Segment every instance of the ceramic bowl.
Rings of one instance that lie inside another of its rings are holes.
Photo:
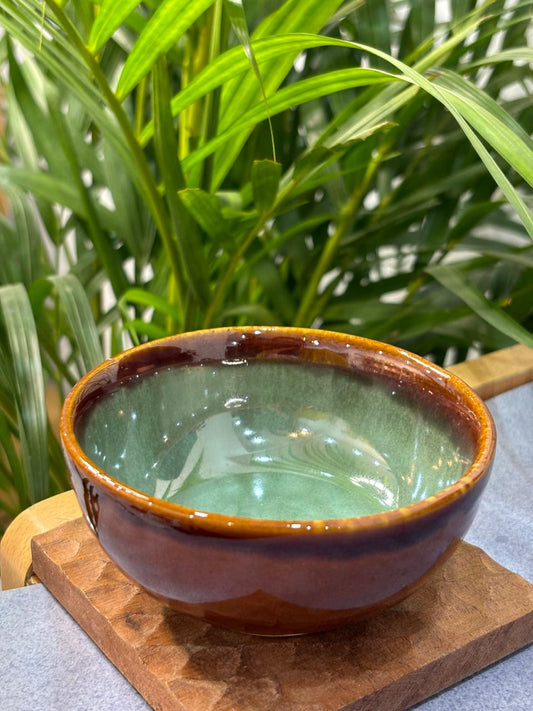
[[[265,635],[297,634],[332,628],[374,613],[406,597],[452,550],[471,523],[493,459],[496,438],[493,422],[483,402],[456,376],[405,350],[357,337],[316,330],[259,327],[219,329],[177,335],[131,349],[93,369],[72,389],[62,409],[61,436],[73,486],[87,519],[105,551],[127,575],[152,594],[182,612],[242,631]]]

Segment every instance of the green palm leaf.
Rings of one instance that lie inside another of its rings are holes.
[[[509,114],[505,109],[484,92],[480,90],[463,77],[448,71],[443,71],[435,83],[444,89],[461,113],[475,130],[533,187],[533,142],[527,133]]]
[[[215,89],[224,85],[249,69],[249,61],[242,47],[238,46],[230,49],[218,56],[205,67],[191,82],[172,98],[171,104],[173,117],[177,115],[182,111]],[[295,56],[306,49],[323,47],[337,44],[336,40],[318,35],[300,33],[296,34],[284,34],[253,41],[251,45],[259,67],[288,55]],[[153,122],[148,122],[141,134],[140,139],[141,144],[145,145],[153,135]]]
[[[533,335],[520,325],[501,308],[485,297],[483,293],[470,282],[460,270],[451,265],[440,265],[429,267],[425,270],[446,288],[457,296],[465,303],[482,319],[501,332],[518,342],[533,347]]]
[[[100,50],[107,41],[133,11],[139,3],[138,0],[122,0],[118,2],[115,0],[104,0],[95,21],[92,26],[88,44],[89,50],[94,54]]]
[[[102,341],[111,352],[185,328],[254,322],[317,325],[395,342],[440,362],[464,358],[473,341],[484,350],[507,346],[510,338],[530,343],[533,308],[531,195],[533,156],[530,68],[531,0],[450,0],[446,19],[435,0],[267,0],[256,3],[243,0],[71,0],[0,0],[2,18],[0,91],[5,98],[6,132],[0,143],[0,189],[9,205],[0,218],[0,252],[10,256],[0,263],[0,307],[0,489],[14,487],[10,512],[67,485],[59,443],[44,414],[42,381],[60,394],[82,373],[103,360]],[[274,141],[277,161],[270,160]]]
[[[52,275],[48,277],[50,283],[56,290],[63,306],[75,341],[78,347],[82,364],[82,374],[101,363],[104,359],[96,325],[87,296],[79,280],[72,274]]]
[[[243,114],[229,127],[225,130],[220,129],[218,135],[206,144],[190,154],[182,163],[186,171],[224,145],[233,145],[237,136],[250,132],[258,123],[287,109],[333,93],[355,87],[393,82],[397,80],[397,76],[378,70],[355,68],[339,70],[300,81],[296,84],[282,88],[269,98],[268,105],[259,103]],[[351,140],[356,140],[361,133],[367,133],[371,126],[383,123],[383,117],[388,115],[396,108],[396,104],[387,105],[386,102],[380,101],[377,120],[367,115],[355,129],[351,128],[349,136],[337,136],[334,145]]]
[[[198,18],[204,12],[213,4],[214,0],[163,0],[150,20],[146,25],[128,57],[121,74],[116,91],[117,97],[122,101],[144,76],[150,72],[156,60],[172,47],[178,39]]]
[[[24,492],[31,504],[44,498],[49,494],[47,439],[47,420],[43,371],[36,328],[28,297],[21,284],[0,287],[0,311],[2,315],[5,332],[6,344],[2,349],[0,356],[4,362],[3,369],[9,373],[17,416],[24,473]]]
[[[280,8],[265,19],[252,34],[252,40],[273,36],[281,33],[288,34],[293,32],[304,33],[315,33],[320,31],[341,4],[341,0],[308,0],[304,3],[299,0],[287,0]],[[253,70],[242,79],[236,78],[227,83],[222,93],[220,109],[220,131],[224,130],[233,124],[245,110],[251,107],[262,95]],[[291,69],[297,54],[286,54],[281,58],[270,61],[260,68],[264,83],[264,90],[268,98],[278,88]],[[215,157],[213,188],[218,187],[242,148],[249,134],[244,132],[232,145],[218,152]]]

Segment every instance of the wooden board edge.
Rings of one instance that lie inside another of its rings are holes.
[[[348,705],[339,711],[372,711],[377,708],[389,711],[405,711],[415,705],[429,699],[461,682],[533,643],[533,612],[530,611],[500,627],[469,643],[463,648],[456,650],[409,673],[400,679],[380,689],[375,693],[362,699],[357,703]],[[461,667],[461,680],[457,681],[457,664]],[[431,687],[427,687],[428,681],[432,682]],[[419,690],[426,685],[423,693]],[[469,664],[463,663],[466,657]]]
[[[71,490],[46,499],[37,503],[25,510],[14,519],[7,529],[0,542],[0,573],[2,585],[2,590],[6,590],[24,586],[30,581],[32,574],[32,562],[31,541],[35,535],[45,532],[74,519],[80,517],[82,513],[74,492]]]
[[[466,382],[481,398],[485,400],[529,382],[533,381],[533,349],[524,345],[517,345],[487,354],[480,357],[451,366],[447,369]]]

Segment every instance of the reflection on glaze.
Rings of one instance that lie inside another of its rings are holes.
[[[227,411],[207,416],[196,430],[184,437],[176,436],[166,452],[154,462],[150,476],[156,476],[155,496],[193,507],[249,516],[249,506],[253,505],[253,516],[280,517],[279,506],[283,506],[283,518],[303,517],[303,503],[321,517],[348,516],[366,512],[370,509],[382,510],[397,507],[398,489],[395,479],[386,462],[366,441],[356,439],[347,429],[346,423],[338,419],[312,418],[312,412],[302,417],[273,410],[249,409],[237,399],[225,403]]]
[[[246,360],[224,364],[170,367],[145,377],[134,376],[99,399],[77,424],[77,434],[88,457],[114,477],[150,495],[201,510],[258,518],[301,519],[351,517],[381,512],[421,500],[459,479],[471,461],[470,445],[456,441],[458,437],[427,408],[423,414],[397,386],[395,390],[331,367]]]

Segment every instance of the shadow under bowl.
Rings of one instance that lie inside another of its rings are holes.
[[[309,329],[248,327],[209,330],[177,335],[134,348],[106,361],[82,378],[66,399],[61,417],[61,437],[72,483],[86,517],[106,552],[126,574],[148,591],[179,611],[236,629],[262,635],[298,634],[331,628],[368,616],[406,597],[449,552],[468,530],[492,463],[496,438],[494,424],[484,404],[461,380],[421,358],[396,347],[353,336]]]

